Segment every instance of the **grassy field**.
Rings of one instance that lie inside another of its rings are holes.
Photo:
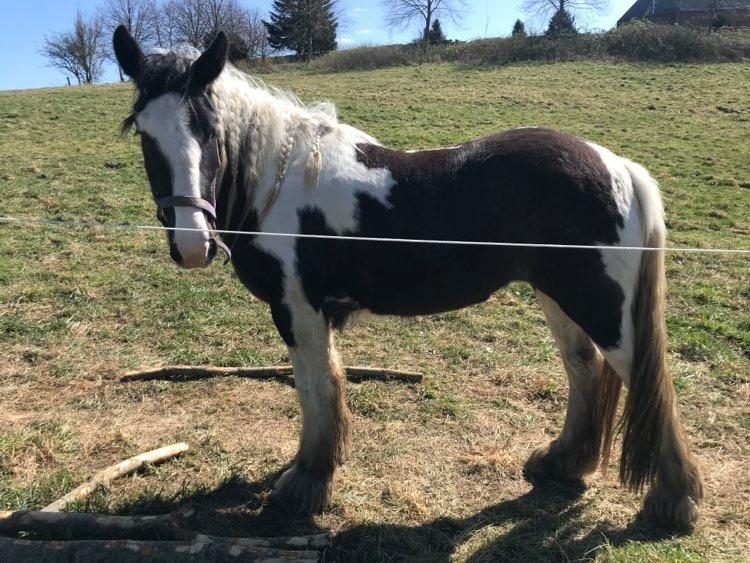
[[[339,338],[346,363],[408,368],[426,374],[422,386],[370,382],[348,386],[348,401],[354,417],[354,455],[338,475],[331,511],[314,519],[294,519],[266,506],[273,481],[295,453],[300,419],[293,389],[278,383],[228,379],[188,383],[117,383],[123,371],[166,364],[265,365],[289,362],[266,308],[246,293],[225,265],[202,272],[183,272],[170,265],[162,234],[0,225],[0,509],[38,508],[72,488],[94,470],[153,447],[183,440],[193,445],[189,455],[102,490],[77,509],[125,514],[162,512],[190,502],[199,508],[198,525],[207,532],[227,534],[281,534],[331,528],[339,534],[328,560],[522,560],[700,561],[744,560],[750,540],[750,265],[748,257],[668,255],[670,360],[683,419],[705,473],[707,496],[700,525],[692,537],[654,537],[632,522],[641,501],[617,485],[614,472],[594,474],[585,493],[527,485],[520,471],[530,450],[557,435],[564,413],[568,385],[552,340],[528,286],[512,285],[484,305],[426,319],[368,319]],[[750,65],[646,66],[583,63],[479,69],[439,66],[329,75],[298,72],[271,75],[269,81],[297,92],[306,100],[332,99],[343,118],[396,147],[433,147],[518,125],[545,125],[588,137],[646,165],[661,182],[667,206],[671,245],[750,248]],[[128,86],[0,93],[0,214],[156,224],[136,141],[118,138],[118,127],[133,97]]]

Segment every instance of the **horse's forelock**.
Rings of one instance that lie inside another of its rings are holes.
[[[146,58],[146,63],[142,74],[136,83],[136,97],[132,114],[125,119],[122,124],[122,132],[126,133],[131,129],[135,122],[136,115],[145,108],[150,101],[170,92],[184,92],[187,83],[189,70],[192,63],[196,58],[194,53],[187,53],[157,50],[150,53]]]

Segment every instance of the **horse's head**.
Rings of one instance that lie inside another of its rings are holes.
[[[134,126],[140,136],[146,171],[158,210],[157,216],[164,226],[175,230],[168,231],[170,253],[175,262],[186,268],[206,267],[211,263],[221,242],[212,233],[216,220],[216,191],[222,166],[222,147],[217,114],[210,94],[211,86],[224,69],[227,60],[228,42],[224,33],[220,33],[210,47],[198,58],[172,53],[145,56],[127,28],[120,26],[114,34],[114,52],[123,71],[135,81],[138,95],[132,114],[124,123],[124,129]]]

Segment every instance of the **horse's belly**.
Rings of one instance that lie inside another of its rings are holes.
[[[380,277],[364,291],[358,301],[362,306],[376,314],[412,316],[442,313],[485,302],[497,290],[513,280],[508,271],[500,271],[494,267],[491,271],[484,269],[474,271],[457,268],[448,271],[436,272],[425,272],[416,279],[400,276],[395,271],[393,275]]]

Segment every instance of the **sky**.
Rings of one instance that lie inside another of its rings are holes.
[[[39,53],[46,36],[71,29],[77,8],[86,14],[94,14],[103,0],[3,0],[3,16],[0,20],[0,90],[34,88],[65,85],[66,81],[64,74],[47,66],[47,62]],[[337,38],[341,49],[361,45],[372,45],[408,41],[417,35],[416,28],[395,33],[388,30],[383,22],[383,2],[368,0],[339,0],[344,23]],[[466,0],[467,9],[459,25],[445,20],[443,28],[449,38],[466,40],[508,35],[516,18],[529,20],[520,7],[522,0]],[[588,18],[583,25],[589,29],[609,29],[635,0],[611,0],[610,10],[604,15]],[[259,9],[265,15],[269,9],[273,0],[240,0],[246,7]],[[102,80],[106,82],[116,81],[118,75],[112,65],[108,65]],[[530,22],[531,27],[542,28],[541,24]]]

